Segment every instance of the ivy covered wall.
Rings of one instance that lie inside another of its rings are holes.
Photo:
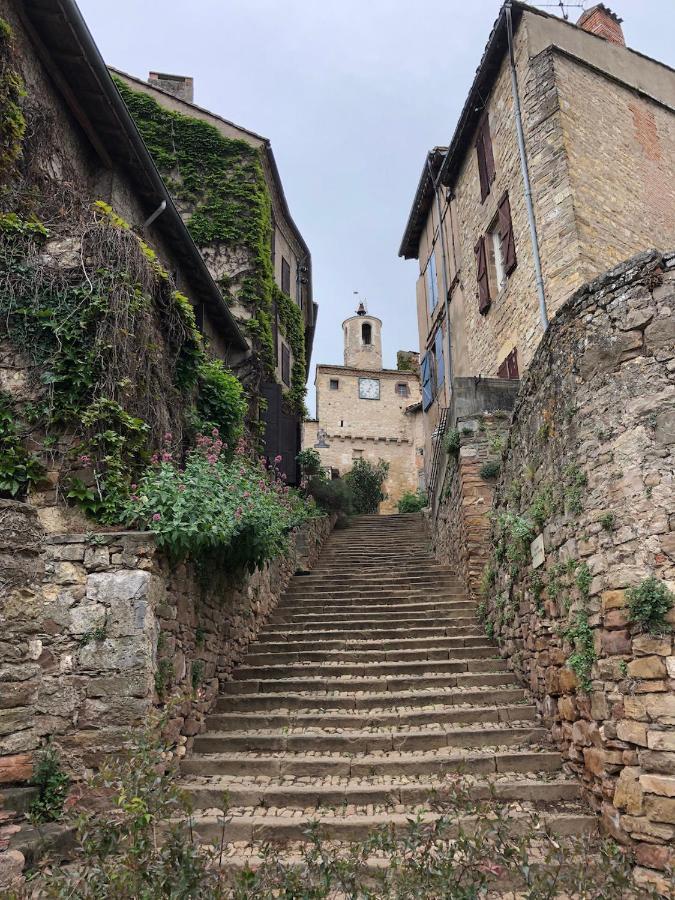
[[[243,140],[225,136],[218,128],[208,122],[166,108],[146,94],[134,90],[121,78],[115,76],[115,82],[186,222],[188,228],[233,310],[248,334],[261,362],[260,377],[273,377],[275,372],[275,354],[272,317],[277,316],[279,330],[290,346],[293,358],[291,385],[286,401],[292,411],[303,413],[306,375],[304,318],[296,303],[275,284],[271,253],[272,233],[271,200],[259,149]]]

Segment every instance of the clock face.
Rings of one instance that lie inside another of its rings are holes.
[[[359,378],[359,397],[363,399],[380,400],[380,383],[379,379],[365,378]]]

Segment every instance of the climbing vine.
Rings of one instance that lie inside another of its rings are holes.
[[[12,170],[22,155],[22,143],[26,128],[26,121],[21,105],[21,100],[25,95],[24,84],[15,65],[13,32],[8,22],[0,17],[0,178],[5,178]]]
[[[286,338],[290,346],[292,357],[291,388],[286,396],[287,402],[291,410],[301,415],[306,413],[304,401],[306,393],[306,367],[304,321],[302,312],[295,302],[275,285],[275,299],[279,320],[280,330]]]

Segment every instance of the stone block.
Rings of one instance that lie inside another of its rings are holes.
[[[644,807],[645,815],[652,821],[670,824],[675,824],[675,798],[665,797],[659,797],[649,794],[644,799]]]
[[[655,654],[661,656],[668,656],[671,651],[671,644],[672,642],[670,637],[661,637],[642,634],[634,636],[633,641],[633,650],[634,654],[639,656]]]
[[[648,713],[652,718],[667,717],[675,717],[675,693],[671,694],[652,694],[645,697],[646,708]]]
[[[29,780],[32,776],[33,771],[32,758],[32,754],[17,754],[19,755],[8,756],[0,758],[0,784],[8,784],[21,782]]]
[[[640,843],[635,849],[636,862],[640,865],[651,869],[664,870],[675,867],[675,850],[665,846],[648,843]]]
[[[647,745],[647,726],[635,720],[625,719],[617,723],[617,735],[618,739],[626,742],[640,745],[646,747]]]
[[[645,793],[651,793],[667,797],[675,797],[675,777],[661,776],[650,774],[640,774],[640,783]]]
[[[675,751],[675,730],[665,731],[658,731],[650,730],[647,734],[647,745],[650,750],[663,751]]]
[[[634,660],[628,664],[628,672],[631,677],[643,679],[660,679],[665,677],[666,673],[666,667],[662,657],[658,656],[645,656]]]
[[[602,651],[608,655],[625,655],[631,653],[631,638],[626,630],[618,630],[614,631],[606,631],[601,633],[601,643]]]
[[[654,751],[647,750],[639,752],[639,762],[641,767],[645,770],[651,772],[668,775],[675,775],[675,753],[662,751]]]
[[[622,770],[616,783],[613,801],[615,806],[619,809],[624,809],[631,815],[639,816],[641,814],[643,805],[643,791],[639,779],[641,771],[639,767],[634,767],[626,766]]]

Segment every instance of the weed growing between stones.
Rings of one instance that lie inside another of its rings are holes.
[[[178,786],[175,769],[159,736],[163,722],[158,722],[136,740],[132,750],[113,759],[109,766],[88,781],[85,792],[86,806],[68,813],[76,832],[76,849],[70,866],[47,865],[33,874],[20,897],[37,896],[54,900],[137,900],[226,900],[286,900],[418,898],[456,900],[489,896],[489,891],[506,890],[530,900],[567,896],[613,900],[655,896],[632,886],[630,852],[607,840],[557,837],[537,815],[511,815],[496,801],[476,802],[471,798],[470,787],[459,775],[429,798],[428,810],[434,816],[418,817],[399,830],[389,827],[376,829],[363,841],[338,846],[324,842],[318,823],[313,823],[292,862],[287,862],[271,845],[264,846],[259,867],[238,872],[224,868],[223,845],[208,848],[198,845],[188,799]],[[229,819],[223,814],[223,838]]]
[[[426,493],[422,491],[406,491],[398,501],[398,513],[401,514],[418,512],[425,508],[428,504],[428,497]]]
[[[61,818],[62,813],[70,782],[68,775],[63,771],[59,755],[53,747],[48,745],[45,749],[38,753],[33,778],[31,784],[38,789],[38,793],[31,805],[29,812],[29,817],[32,822],[37,824],[55,821]]]
[[[639,585],[630,589],[626,592],[629,602],[630,615],[632,622],[638,625],[641,631],[656,635],[670,632],[671,628],[666,620],[666,616],[675,602],[675,595],[667,588],[666,584],[651,575]]]
[[[497,478],[500,472],[501,466],[499,462],[495,461],[486,461],[481,467],[479,471],[480,477],[485,480],[489,480]]]

